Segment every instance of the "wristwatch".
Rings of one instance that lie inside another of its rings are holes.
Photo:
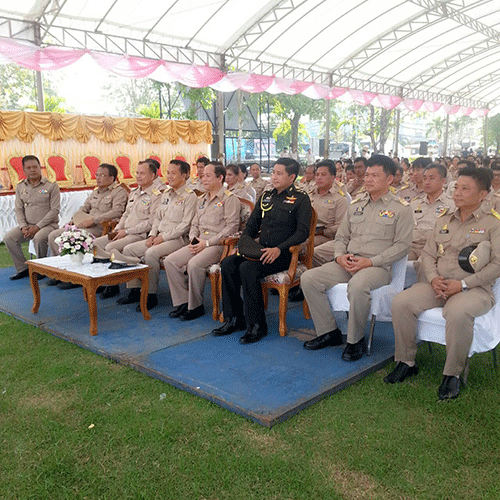
[[[461,282],[462,287],[462,291],[464,291],[468,290],[468,287],[465,281],[465,280],[462,279]]]
[[[210,241],[206,240],[206,247],[209,247],[209,242]]]

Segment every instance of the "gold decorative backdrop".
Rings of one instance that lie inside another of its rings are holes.
[[[211,122],[182,120],[158,120],[147,118],[116,118],[105,116],[93,116],[38,112],[0,111],[0,160],[5,177],[7,159],[14,155],[36,154],[44,165],[46,157],[53,155],[62,155],[68,162],[75,185],[85,182],[80,168],[84,155],[95,155],[103,162],[116,164],[115,157],[125,155],[131,158],[131,170],[134,171],[138,161],[153,155],[161,158],[163,167],[171,158],[182,156],[192,165],[200,155],[208,155],[212,137]],[[6,187],[6,179],[2,179],[2,184]]]

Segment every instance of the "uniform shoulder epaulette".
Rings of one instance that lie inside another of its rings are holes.
[[[421,196],[422,195],[418,195],[416,196],[409,201],[412,202],[420,198]]]
[[[389,191],[394,194],[398,193],[397,192],[397,191],[393,186],[389,186]]]
[[[152,190],[152,194],[156,196],[160,195],[161,193],[157,188],[153,188]]]
[[[226,195],[229,196],[233,196],[233,193],[230,191],[226,189],[225,192]]]
[[[306,195],[308,195],[308,192],[302,188],[300,187],[295,186],[296,191],[300,192]]]
[[[411,186],[408,184],[403,185],[400,189],[400,191],[403,190],[407,189]]]
[[[409,203],[405,200],[403,198],[399,197],[398,200],[401,204],[405,206],[409,206]]]
[[[345,196],[345,193],[342,189],[338,188],[338,192],[341,196]]]
[[[500,220],[500,214],[493,208],[492,207],[491,212],[496,218]]]
[[[354,199],[350,202],[350,204],[354,204],[363,200],[363,198],[362,197],[358,197]]]
[[[188,193],[194,193],[194,190],[188,187],[186,189],[187,194]]]
[[[498,192],[494,192],[493,196],[495,196],[500,197],[500,193]]]

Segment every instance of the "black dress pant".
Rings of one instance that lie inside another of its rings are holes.
[[[222,291],[222,307],[225,320],[234,317],[240,317],[244,314],[247,326],[258,324],[262,325],[266,324],[261,282],[262,278],[271,274],[283,271],[288,269],[291,261],[291,254],[285,249],[272,264],[264,264],[260,261],[248,260],[238,255],[232,255],[225,258],[221,263]],[[240,294],[242,288],[243,301]]]

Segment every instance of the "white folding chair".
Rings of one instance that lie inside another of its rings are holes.
[[[403,290],[405,280],[407,256],[393,263],[391,270],[392,279],[390,283],[381,287],[371,291],[371,306],[370,313],[371,317],[368,343],[367,348],[367,354],[371,356],[372,343],[375,323],[377,319],[380,321],[388,322],[392,321],[391,307],[394,296]],[[347,283],[339,283],[327,291],[328,299],[333,310],[348,312],[350,307],[347,292]]]
[[[500,278],[498,278],[493,285],[493,291],[495,298],[495,304],[492,309],[485,314],[476,318],[474,322],[474,332],[473,339],[469,353],[467,363],[463,375],[464,382],[466,382],[468,374],[470,358],[476,353],[492,351],[494,364],[496,369],[496,355],[495,348],[500,342]],[[431,342],[446,345],[445,334],[445,320],[442,313],[444,308],[436,307],[423,312],[418,316],[417,335],[417,340]]]

